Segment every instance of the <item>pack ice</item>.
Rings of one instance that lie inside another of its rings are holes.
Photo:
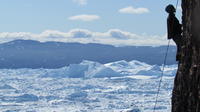
[[[75,112],[152,112],[156,95],[158,84],[162,71],[162,67],[157,65],[151,65],[141,62],[135,60],[128,62],[124,60],[105,64],[101,64],[97,62],[89,61],[85,60],[78,64],[72,64],[68,66],[62,68],[56,69],[30,69],[26,68],[20,69],[0,69],[0,111],[5,112]],[[156,108],[156,112],[165,112],[170,111],[171,99],[171,91],[173,87],[173,80],[177,69],[177,65],[168,65],[165,69],[161,90],[158,101],[158,105]]]

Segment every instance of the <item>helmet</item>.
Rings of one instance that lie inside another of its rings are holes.
[[[165,11],[169,13],[173,13],[177,11],[176,10],[173,5],[169,4],[165,9]]]

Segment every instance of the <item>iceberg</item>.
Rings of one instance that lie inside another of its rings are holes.
[[[68,78],[105,78],[105,77],[109,78],[114,77],[131,76],[135,75],[154,76],[160,76],[162,72],[161,67],[162,66],[154,65],[149,65],[145,63],[141,62],[135,60],[128,62],[124,60],[119,61],[105,64],[103,64],[96,62],[85,60],[84,60],[79,64],[71,64],[68,66],[58,69],[48,70],[47,68],[46,72],[41,77]],[[177,69],[169,69],[172,68],[176,68],[176,66],[166,66],[166,71],[165,69],[164,75],[166,75],[171,76],[175,74]]]
[[[69,66],[54,70],[50,70],[50,72],[48,72],[41,77],[48,77],[67,78],[97,78],[114,77],[118,77],[123,76],[123,75],[113,70],[113,69],[97,62],[89,61],[85,60],[83,61],[79,64],[70,64]]]
[[[140,75],[153,76],[160,76],[162,72],[160,66],[154,65],[155,66],[150,66],[152,67],[145,69],[147,70],[141,70],[135,74]]]

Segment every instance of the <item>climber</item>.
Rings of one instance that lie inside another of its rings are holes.
[[[180,53],[182,41],[182,34],[181,36],[182,30],[182,25],[178,22],[180,21],[176,18],[175,14],[176,10],[173,5],[169,4],[166,8],[165,10],[168,14],[169,12],[169,15],[167,19],[167,27],[168,35],[168,39],[174,39],[172,40],[176,43],[177,47],[176,61],[179,61],[180,59]]]

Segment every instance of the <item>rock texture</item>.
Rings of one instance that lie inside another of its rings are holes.
[[[172,112],[200,112],[200,26],[200,17],[199,19],[200,13],[200,0],[182,0],[183,18],[182,16],[183,30],[183,39],[184,41],[182,46],[181,55],[181,59],[179,63],[179,66],[177,74],[175,79],[173,92],[172,101]]]

